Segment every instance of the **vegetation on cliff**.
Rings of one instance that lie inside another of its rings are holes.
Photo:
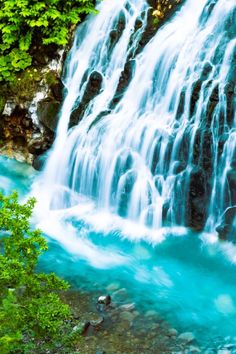
[[[0,81],[10,81],[14,80],[15,74],[20,71],[25,69],[32,64],[34,47],[53,45],[59,46],[65,46],[68,41],[70,28],[76,25],[80,22],[84,15],[95,12],[93,0],[71,0],[67,1],[59,0],[46,0],[42,1],[26,0],[0,0]]]

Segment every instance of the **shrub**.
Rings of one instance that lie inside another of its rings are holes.
[[[76,25],[80,22],[83,15],[90,13],[95,13],[93,0],[47,0],[43,1],[29,0],[0,0],[0,81],[10,81],[14,79],[14,74],[19,71],[23,70],[30,66],[32,62],[32,57],[30,53],[33,44],[42,45],[56,44],[58,46],[63,46],[67,44],[69,31],[72,25]]]
[[[23,205],[19,204],[16,192],[7,197],[0,193],[0,227],[1,235],[0,258],[0,353],[21,352],[26,353],[30,347],[35,348],[39,342],[41,347],[45,343],[52,343],[60,337],[65,329],[65,321],[70,319],[70,311],[68,306],[61,301],[57,290],[63,290],[68,288],[68,284],[53,273],[48,274],[35,272],[39,256],[47,249],[47,245],[39,230],[32,230],[29,222],[35,202],[35,199],[30,199]],[[36,353],[35,349],[30,352]]]

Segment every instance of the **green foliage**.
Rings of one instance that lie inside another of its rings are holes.
[[[39,230],[32,230],[29,222],[35,202],[35,199],[30,199],[23,205],[19,205],[17,194],[13,193],[11,196],[5,197],[0,192],[0,229],[1,233],[0,256],[0,353],[3,354],[17,351],[20,353],[36,353],[35,347],[39,341],[41,346],[49,341],[51,343],[59,338],[65,329],[65,321],[70,319],[70,312],[68,306],[61,301],[57,290],[64,290],[68,288],[68,284],[54,274],[37,273],[36,268],[38,261],[38,257],[47,249],[47,245]]]
[[[43,1],[27,0],[0,0],[0,81],[13,81],[16,73],[30,66],[32,62],[31,51],[32,47],[36,42],[37,46],[44,45],[55,44],[58,46],[63,46],[67,44],[70,27],[76,25],[81,21],[81,17],[86,14],[95,13],[93,0],[47,0]]]

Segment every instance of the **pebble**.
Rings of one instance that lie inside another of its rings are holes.
[[[112,283],[108,285],[106,289],[108,293],[111,293],[116,291],[120,288],[120,284],[118,282],[116,283]]]
[[[109,306],[111,303],[111,296],[109,295],[105,295],[107,296],[100,296],[97,301],[97,309],[102,312],[106,310],[107,306]]]
[[[135,316],[133,315],[134,314],[128,311],[125,311],[120,314],[120,318],[121,320],[125,320],[131,322],[134,320]]]
[[[178,335],[178,331],[176,329],[172,328],[168,331],[168,335],[172,337],[173,335],[173,337]]]
[[[98,327],[104,322],[104,318],[101,316],[94,316],[93,319],[90,320],[90,324],[94,327]]]
[[[122,288],[118,290],[113,293],[113,300],[116,302],[125,302],[123,301],[127,300],[128,294],[127,295],[127,290],[124,288]]]
[[[154,317],[158,315],[158,313],[154,310],[148,310],[145,314],[146,317],[152,317],[153,316]]]
[[[194,341],[195,339],[195,337],[192,332],[185,332],[181,334],[178,337],[178,339],[187,343],[190,343]]]
[[[222,349],[235,349],[236,345],[234,344],[228,344],[224,345],[224,348]]]
[[[90,322],[86,321],[82,321],[84,322],[79,322],[78,325],[74,326],[73,329],[74,332],[78,332],[77,331],[82,334],[85,333],[88,328],[90,324]]]
[[[109,305],[111,302],[111,296],[109,295],[105,295],[107,296],[100,296],[98,299],[98,303],[101,304]]]
[[[194,346],[190,346],[189,351],[191,353],[201,353],[201,351],[199,347]]]
[[[121,305],[120,308],[120,310],[125,311],[131,311],[135,309],[135,304],[134,303],[130,303],[130,304]]]

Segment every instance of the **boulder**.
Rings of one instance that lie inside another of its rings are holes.
[[[51,131],[55,132],[57,127],[59,115],[61,104],[60,102],[54,99],[50,98],[45,98],[47,99],[42,100],[38,103],[37,114],[40,123]]]

